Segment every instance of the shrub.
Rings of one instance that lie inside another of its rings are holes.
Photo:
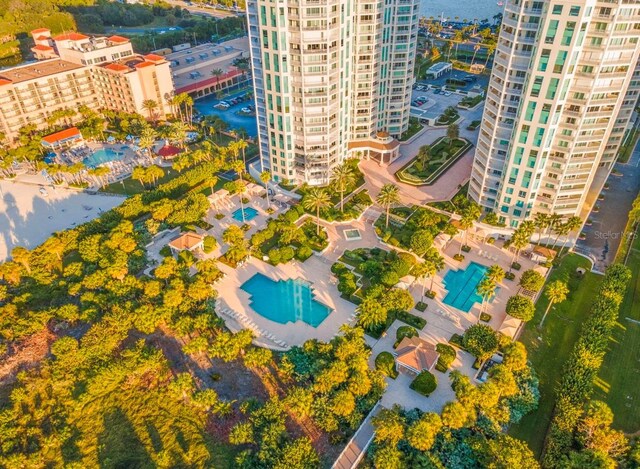
[[[505,279],[511,281],[513,281],[515,278],[515,274],[512,272],[509,272],[505,273]]]
[[[352,272],[348,271],[343,273],[339,276],[339,282],[337,287],[339,292],[345,296],[349,296],[353,294],[357,290],[356,279],[355,275]]]
[[[267,254],[271,263],[275,265],[279,264],[281,261],[281,254],[279,249],[275,248],[269,250],[268,254]]]
[[[295,249],[291,246],[286,246],[280,249],[281,261],[284,263],[288,262],[294,258],[295,254]]]
[[[453,259],[459,262],[463,260],[464,260],[465,256],[460,254],[455,254],[453,257]]]
[[[428,397],[437,387],[437,381],[435,376],[427,370],[424,370],[420,373],[419,373],[410,385],[410,388],[423,395]]]
[[[299,248],[296,254],[296,258],[301,261],[304,261],[313,255],[313,250],[309,247],[305,245]]]
[[[517,262],[513,262],[511,265],[511,268],[514,270],[519,271],[521,268],[521,264]]]
[[[165,246],[161,248],[159,252],[161,256],[166,257],[168,257],[172,255],[172,252],[169,246],[165,245]]]
[[[495,244],[495,240],[496,241],[494,237],[489,237],[486,241],[487,244],[491,245]]]
[[[520,319],[526,322],[530,321],[533,317],[535,312],[535,306],[533,302],[530,298],[517,295],[509,298],[506,305],[506,313],[515,318]]]
[[[468,245],[463,245],[462,247],[462,251],[467,253],[471,251],[471,247]]]
[[[425,295],[426,296],[431,299],[434,299],[436,296],[436,292],[432,290],[430,290],[426,292]]]
[[[426,320],[420,317],[404,311],[400,311],[396,313],[396,319],[406,323],[420,330],[426,326],[427,322]]]
[[[410,326],[401,326],[397,329],[396,336],[396,341],[394,345],[394,348],[406,337],[410,338],[418,336],[418,332],[414,327]]]
[[[397,272],[393,271],[386,271],[381,275],[380,280],[385,286],[391,287],[395,285],[399,282],[399,277]]]
[[[445,373],[456,358],[456,353],[455,349],[451,346],[443,343],[436,344],[436,350],[440,355],[438,359],[436,366],[436,370]]]
[[[217,241],[215,237],[209,235],[204,237],[203,244],[203,250],[205,253],[209,253],[213,251],[216,247],[217,245]]]
[[[427,304],[422,302],[423,301],[419,301],[415,306],[415,309],[419,311],[424,312],[427,308],[428,305]]]
[[[521,276],[519,281],[519,285],[524,289],[536,292],[540,291],[544,284],[545,279],[543,275],[536,271],[531,269],[524,272]]]
[[[499,344],[497,333],[488,325],[475,324],[465,331],[463,338],[463,344],[465,349],[482,361],[484,361],[497,351]]]
[[[454,345],[461,349],[465,349],[462,336],[456,333],[455,332],[449,340],[449,343]]]
[[[344,272],[345,272],[349,270],[345,265],[340,262],[335,262],[331,267],[331,271],[334,275],[339,276]]]
[[[216,213],[214,216],[214,217],[216,220],[220,220],[224,218],[225,216],[224,214],[220,213]]]
[[[393,356],[390,352],[382,351],[375,359],[375,365],[376,369],[380,371],[387,376],[394,379],[398,376],[398,372],[396,368],[395,360]]]

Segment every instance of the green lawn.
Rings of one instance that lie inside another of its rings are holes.
[[[582,279],[575,277],[576,268],[581,267],[590,269],[590,261],[574,254],[567,254],[558,267],[554,268],[549,278],[550,281],[561,279],[568,282],[570,293],[564,302],[553,307],[546,319],[542,331],[537,327],[548,304],[547,298],[543,294],[536,305],[536,313],[534,319],[530,321],[519,339],[527,348],[531,362],[540,379],[540,404],[538,410],[524,417],[521,422],[510,429],[510,435],[525,440],[536,455],[540,455],[554,406],[554,391],[561,376],[563,366],[579,336],[582,324],[589,314],[591,306],[596,296],[602,277],[589,271]]]
[[[402,141],[407,141],[416,134],[423,129],[423,125],[420,123],[419,119],[414,117],[410,117],[408,130],[402,134],[399,140]]]
[[[100,191],[129,196],[137,194],[145,191],[145,189],[140,182],[129,177],[119,182],[113,183],[106,186]],[[157,181],[157,185],[164,183],[179,175],[178,172],[170,168],[163,168],[165,175]]]
[[[632,270],[633,276],[620,310],[618,323],[612,334],[609,350],[606,355],[596,382],[594,398],[606,401],[614,413],[614,426],[629,434],[640,430],[640,323],[631,322],[627,318],[640,322],[640,238],[636,238],[626,265]]]
[[[620,149],[618,155],[618,161],[622,163],[627,163],[640,137],[640,129],[636,128],[631,129],[633,130],[628,130],[623,140],[626,143]]]

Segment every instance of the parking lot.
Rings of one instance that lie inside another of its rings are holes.
[[[421,97],[427,97],[427,102],[419,106],[412,105],[411,110],[411,115],[423,119],[435,119],[442,114],[447,107],[453,106],[455,107],[464,96],[454,93],[442,94],[444,93],[435,94],[433,89],[428,91],[422,91],[414,90],[412,93],[412,102],[413,102]]]
[[[421,86],[429,85],[433,87],[439,87],[441,88],[446,85],[448,79],[455,79],[463,81],[467,77],[472,77],[476,79],[473,81],[469,80],[469,82],[463,86],[457,88],[462,91],[486,90],[489,80],[489,75],[479,75],[469,74],[468,72],[454,69],[450,72],[445,73],[440,77],[436,79],[427,79],[420,82],[416,83],[416,91]]]

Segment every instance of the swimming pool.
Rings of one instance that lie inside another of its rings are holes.
[[[94,168],[100,165],[108,162],[117,160],[121,159],[124,155],[124,151],[117,151],[110,148],[100,148],[95,151],[90,155],[88,157],[84,158],[83,162],[87,167]]]
[[[331,312],[330,308],[315,300],[311,286],[308,282],[300,279],[294,279],[275,281],[258,272],[247,281],[241,285],[241,289],[249,294],[251,298],[251,307],[260,315],[270,320],[283,324],[290,322],[302,321],[314,327],[320,325]]]
[[[242,222],[246,222],[250,221],[255,218],[258,214],[257,210],[251,207],[244,207],[244,219],[243,216],[243,209],[239,208],[232,213],[232,218],[238,221]]]
[[[465,312],[469,312],[475,303],[482,303],[482,298],[477,292],[477,286],[483,278],[488,269],[487,267],[472,261],[467,268],[463,270],[450,270],[445,276],[443,280],[445,287],[448,291],[448,293],[443,300],[444,303]]]

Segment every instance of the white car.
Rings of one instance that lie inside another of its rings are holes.
[[[47,191],[44,187],[40,187],[39,190],[40,194],[44,197],[46,197],[48,196],[48,192]]]
[[[450,97],[452,93],[448,91],[446,91],[445,90],[444,95],[448,97],[449,95]]]

